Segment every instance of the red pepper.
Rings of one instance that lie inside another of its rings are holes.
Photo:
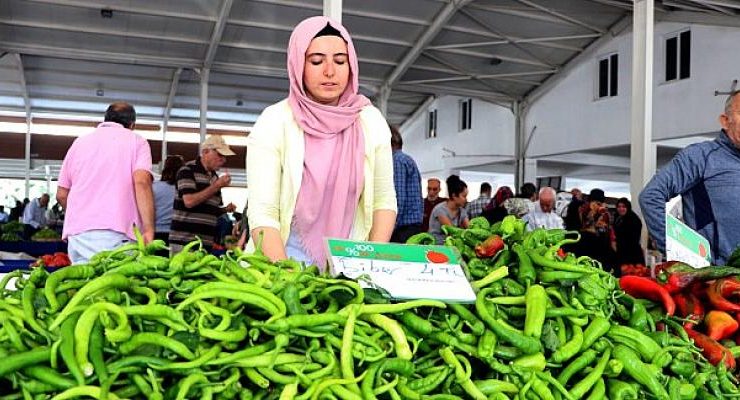
[[[739,324],[731,315],[724,311],[712,310],[706,316],[704,321],[707,328],[707,333],[710,338],[719,341],[730,337],[738,330]]]
[[[505,244],[502,238],[498,235],[492,235],[486,239],[486,240],[475,247],[475,252],[478,257],[483,258],[490,258],[496,255],[499,251],[504,250]]]
[[[734,277],[730,278],[723,279],[721,295],[726,298],[736,295],[740,292],[740,282]]]
[[[567,254],[562,248],[559,248],[557,252],[557,255],[561,260],[566,258]]]
[[[731,352],[725,347],[715,340],[690,328],[684,328],[688,335],[698,347],[702,349],[702,353],[714,366],[723,361],[729,370],[733,370],[736,364]]]
[[[693,283],[699,281],[707,281],[736,275],[740,275],[740,269],[731,267],[725,267],[695,268],[680,262],[670,262],[656,266],[656,276],[659,282],[663,283],[666,289],[671,293],[676,293],[681,291]]]
[[[681,292],[683,293],[674,294],[672,297],[677,307],[678,315],[696,322],[685,322],[683,327],[692,328],[704,319],[704,308],[701,302],[693,293],[687,292]]]
[[[718,279],[711,284],[707,290],[708,299],[714,308],[721,311],[736,312],[740,312],[740,305],[727,300],[722,294],[725,290],[725,286],[728,285],[728,279]]]
[[[619,283],[621,288],[628,294],[637,298],[648,299],[653,301],[662,303],[667,315],[672,316],[675,312],[676,304],[666,289],[655,281],[649,278],[629,275],[621,277]]]

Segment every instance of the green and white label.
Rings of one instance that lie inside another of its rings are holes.
[[[696,268],[705,267],[711,265],[711,254],[709,241],[691,228],[672,215],[666,214],[666,261],[680,261],[688,264]]]
[[[337,239],[327,239],[332,275],[343,275],[354,280],[364,276],[370,281],[359,280],[364,287],[378,287],[384,289],[393,299],[433,299],[451,302],[475,302],[475,294],[462,268],[459,254],[451,248],[443,246],[428,246],[354,241]]]

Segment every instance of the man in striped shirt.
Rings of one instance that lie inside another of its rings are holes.
[[[204,247],[209,251],[213,245],[218,217],[226,212],[232,212],[236,209],[232,203],[223,208],[221,189],[230,185],[231,179],[227,172],[220,177],[215,173],[226,163],[226,157],[235,155],[220,135],[210,135],[204,142],[201,148],[201,156],[194,160],[187,163],[178,171],[176,185],[177,192],[174,204],[174,210],[169,239],[172,254],[179,252],[183,246],[198,237],[202,240]]]

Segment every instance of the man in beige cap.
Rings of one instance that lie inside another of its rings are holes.
[[[222,208],[222,201],[221,188],[229,186],[231,181],[230,175],[226,173],[219,177],[216,173],[226,162],[226,157],[236,155],[219,135],[209,135],[201,146],[201,156],[194,160],[186,163],[177,173],[176,184],[177,193],[174,203],[174,210],[169,239],[172,254],[180,251],[181,247],[193,240],[198,236],[202,241],[205,248],[210,250],[213,245],[218,217],[226,212],[232,212],[236,209],[232,203]]]

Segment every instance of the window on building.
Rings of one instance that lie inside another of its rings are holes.
[[[460,101],[460,131],[468,130],[472,129],[472,99],[468,99]]]
[[[618,92],[618,54],[611,54],[611,55],[601,58],[598,64],[598,98],[610,97],[617,96]]]
[[[436,109],[428,112],[428,121],[427,138],[433,138],[437,137],[437,111]]]
[[[691,37],[691,32],[688,30],[675,34],[666,37],[665,46],[665,82],[690,78]]]

